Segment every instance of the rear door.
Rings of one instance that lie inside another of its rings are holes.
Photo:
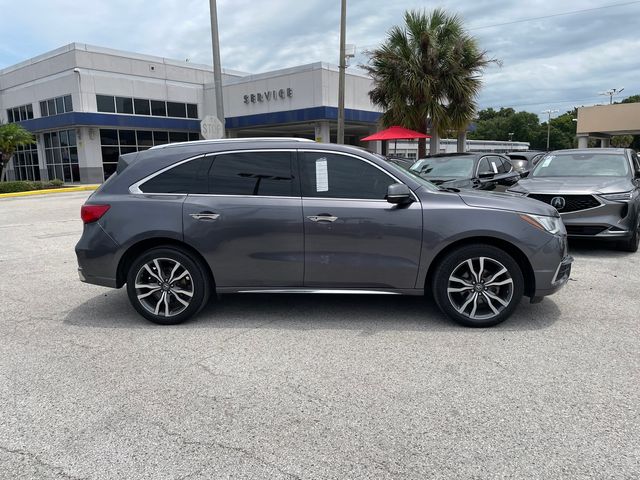
[[[415,288],[422,240],[422,210],[418,200],[406,205],[393,205],[385,200],[388,185],[399,182],[376,165],[359,157],[340,153],[310,150],[300,151],[298,155],[302,185],[305,240],[305,263],[304,286],[314,288]]]
[[[183,207],[183,225],[185,241],[196,248],[206,258],[212,269],[217,287],[223,288],[264,287],[292,287],[301,286],[303,281],[303,240],[302,207],[298,180],[292,170],[294,151],[280,150],[256,150],[213,154],[207,177],[207,192],[188,194]]]

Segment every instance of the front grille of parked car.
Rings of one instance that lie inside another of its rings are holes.
[[[552,194],[537,194],[533,193],[528,195],[528,197],[538,200],[551,205],[555,207],[552,202],[553,198],[563,198],[565,203],[564,208],[557,208],[560,213],[566,213],[578,211],[600,206],[601,204],[596,198],[591,195],[574,195]]]
[[[606,230],[607,226],[591,225],[566,225],[567,235],[596,235]]]

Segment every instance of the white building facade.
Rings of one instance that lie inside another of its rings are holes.
[[[19,149],[10,165],[8,178],[20,180],[44,180],[57,178],[69,183],[100,183],[115,171],[119,155],[142,150],[165,143],[200,139],[200,119],[216,111],[212,67],[192,63],[74,43],[4,69],[0,70],[0,121],[18,122],[36,136],[34,145]],[[323,62],[254,75],[223,69],[223,92],[227,137],[294,136],[335,143],[337,126],[338,68]],[[345,103],[345,142],[380,151],[379,142],[361,143],[360,139],[380,129],[380,112],[369,100],[372,80],[364,74],[348,71],[346,78]],[[529,145],[516,142],[481,142],[477,146],[470,140],[468,148],[486,151],[505,151],[509,148],[491,144],[506,143],[513,149],[525,149]],[[417,144],[410,142],[398,142],[398,153],[412,158],[417,152]],[[441,151],[450,150],[445,139]]]

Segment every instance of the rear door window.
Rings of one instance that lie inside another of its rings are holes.
[[[275,151],[271,152],[241,152],[225,154],[216,156],[209,172],[209,190],[210,194],[228,195],[295,196],[297,192],[292,171],[292,165],[293,153],[285,151]]]

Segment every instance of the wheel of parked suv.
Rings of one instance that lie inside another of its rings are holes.
[[[502,322],[510,316],[522,298],[524,289],[523,275],[517,262],[503,250],[489,245],[463,246],[451,252],[439,263],[434,274],[432,287],[434,299],[443,312],[460,324],[472,327],[489,327]]]
[[[158,324],[169,325],[182,323],[200,311],[208,301],[210,290],[209,282],[205,272],[199,261],[194,259],[186,252],[175,247],[162,247],[151,249],[142,254],[132,263],[127,276],[127,291],[130,301],[136,310],[147,319]]]

